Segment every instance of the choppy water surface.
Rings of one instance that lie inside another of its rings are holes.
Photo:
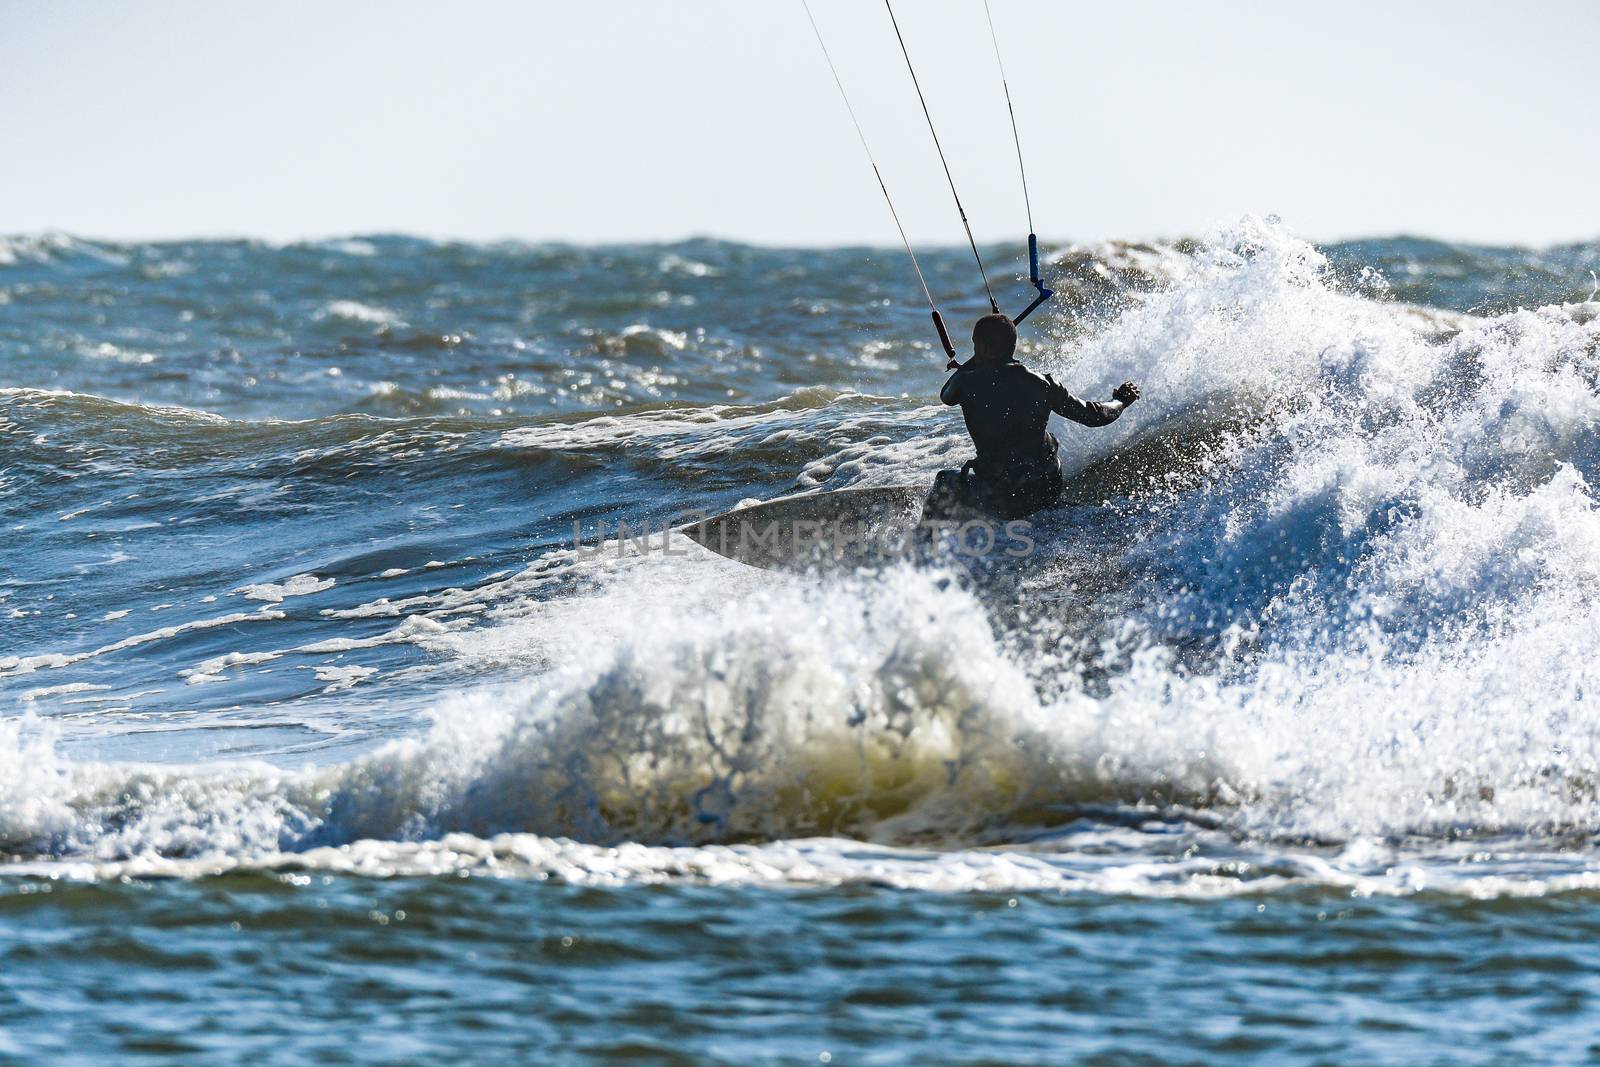
[[[1591,303],[1600,245],[1529,251],[1384,239],[1316,249],[1277,226],[1251,221],[1198,241],[1053,250],[1060,300],[1026,328],[1023,358],[1092,396],[1131,376],[1147,397],[1111,429],[1060,428],[1072,469],[1107,470],[1102,503],[1053,516],[1028,563],[976,580],[952,564],[811,577],[758,572],[702,550],[574,552],[573,535],[795,492],[919,483],[968,454],[958,417],[934,400],[943,373],[902,262],[888,251],[774,251],[708,241],[638,248],[455,245],[386,237],[286,246],[239,242],[115,245],[38,235],[0,245],[0,1058],[247,1061],[589,1058],[697,1062],[1583,1061],[1600,1055],[1600,722],[1592,708],[1600,611],[1600,304]],[[952,320],[980,312],[960,253],[927,257]]]

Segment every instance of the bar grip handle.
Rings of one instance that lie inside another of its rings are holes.
[[[1053,291],[1041,285],[1038,287],[1039,295],[1013,319],[1013,324],[1020,324],[1035,310],[1047,301],[1053,296]]]

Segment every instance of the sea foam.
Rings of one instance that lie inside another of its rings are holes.
[[[524,664],[530,675],[439,702],[432,731],[328,768],[134,766],[67,761],[16,727],[1,747],[0,844],[18,856],[106,861],[297,856],[368,840],[421,844],[457,834],[660,848],[827,837],[952,848],[1027,840],[1095,809],[1166,813],[1246,842],[1432,843],[1501,835],[1556,844],[1594,824],[1600,730],[1584,697],[1598,681],[1589,643],[1600,616],[1600,525],[1590,487],[1600,465],[1597,322],[1582,306],[1554,306],[1441,324],[1337,284],[1317,251],[1273,226],[1247,221],[1198,249],[1177,279],[1138,298],[1105,329],[1044,365],[1078,392],[1095,397],[1125,377],[1142,381],[1146,398],[1110,430],[1063,429],[1069,469],[1077,471],[1183,419],[1219,420],[1195,477],[1112,504],[1123,535],[1103,545],[1119,595],[1070,601],[1098,624],[1096,645],[1068,649],[1081,632],[1040,635],[949,573],[903,567],[821,583],[740,573],[725,561],[656,557],[586,572],[558,596],[528,568],[528,599],[502,598],[475,629],[440,627],[429,638],[462,663]],[[686,454],[786,431],[781,408],[688,419],[648,413],[505,434],[507,448],[613,448],[619,441]],[[929,478],[961,453],[960,427],[947,421],[920,438],[901,431],[915,413],[887,415],[859,440],[819,440],[797,481],[830,486]]]

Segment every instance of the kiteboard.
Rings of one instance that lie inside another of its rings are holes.
[[[1066,479],[1056,505],[1010,524],[971,507],[945,505],[935,516],[925,512],[928,484],[902,484],[795,494],[752,504],[681,526],[676,531],[717,554],[754,567],[777,570],[831,570],[878,566],[902,560],[925,560],[942,554],[1002,560],[1030,555],[1032,540],[1073,536],[1091,516],[1083,510],[1191,490],[1205,480],[1208,457],[1260,417],[1250,403],[1236,398],[1232,403],[1199,404],[1122,443],[1112,454],[1087,465]]]

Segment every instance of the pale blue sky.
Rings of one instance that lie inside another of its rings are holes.
[[[395,230],[441,236],[619,241],[705,234],[772,243],[894,243],[895,234],[798,0],[547,3],[294,2],[266,4],[1,0],[0,233],[55,229],[108,237],[240,234],[279,238]],[[1472,240],[1537,244],[1600,237],[1600,151],[1593,52],[1600,31],[1600,3],[1570,2],[1100,4],[991,0],[1017,104],[1041,236],[1078,239],[1192,234],[1247,213],[1275,214],[1314,239],[1404,232]],[[900,0],[897,9],[979,238],[1010,238],[1026,229],[1011,143],[980,0]],[[955,244],[962,236],[883,7],[872,0],[812,0],[912,236],[923,243]]]

